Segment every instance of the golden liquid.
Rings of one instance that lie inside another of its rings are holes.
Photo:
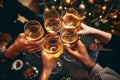
[[[58,32],[61,28],[62,27],[61,20],[60,18],[50,18],[46,19],[44,23],[45,29],[49,32]]]
[[[25,29],[26,37],[28,40],[36,40],[40,39],[44,36],[44,32],[43,28],[39,25],[34,25],[31,27],[27,27],[29,28]]]
[[[76,29],[79,29],[80,26],[80,23],[81,23],[81,19],[80,19],[80,16],[78,15],[76,17],[75,15],[71,14],[70,15],[65,14],[64,16],[65,16],[63,20],[65,25],[72,25],[71,27],[73,27],[74,26]],[[68,26],[65,26],[65,27],[68,27]],[[69,27],[70,27],[70,26]]]
[[[45,41],[44,46],[44,51],[47,53],[53,54],[57,53],[62,49],[62,45],[60,41],[59,43],[59,40],[54,38],[49,38]]]
[[[62,31],[61,35],[61,39],[64,45],[68,47],[74,47],[76,44],[78,40],[78,34],[74,32],[74,29],[69,29],[68,31],[64,30],[65,31]]]

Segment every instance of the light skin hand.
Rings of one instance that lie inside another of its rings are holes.
[[[5,56],[9,58],[13,58],[20,54],[22,52],[30,53],[39,52],[41,50],[43,41],[44,41],[44,38],[38,41],[27,40],[25,36],[25,33],[23,33],[19,34],[19,35],[13,44],[10,46],[5,54]]]
[[[67,51],[73,56],[86,67],[89,71],[93,68],[96,63],[89,57],[88,53],[84,44],[79,40],[77,46],[76,50],[75,51],[70,48],[67,48]]]
[[[52,70],[54,67],[59,58],[63,53],[63,46],[62,48],[58,53],[50,54],[46,53],[43,49],[42,51],[42,55],[41,53],[42,57],[43,67],[42,72],[40,76],[40,79],[38,80],[48,80],[49,77],[52,71]]]
[[[95,38],[101,41],[106,44],[108,44],[110,42],[112,35],[112,34],[98,29],[96,29],[87,25],[83,23],[81,23],[81,28],[78,32],[79,35],[83,35],[90,34]]]
[[[83,23],[82,22],[80,27],[82,28],[78,31],[78,34],[83,35],[90,34],[94,34],[95,30],[94,28],[88,26]]]

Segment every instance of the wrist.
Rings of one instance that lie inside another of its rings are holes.
[[[92,70],[96,63],[94,61],[90,60],[89,60],[85,62],[84,65],[90,73],[91,69]]]
[[[39,80],[48,80],[50,75],[51,75],[52,69],[43,68],[41,73],[40,78]]]

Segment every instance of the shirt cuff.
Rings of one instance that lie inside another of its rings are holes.
[[[93,77],[94,76],[102,70],[104,69],[98,64],[96,64],[93,68],[90,73],[90,77]]]

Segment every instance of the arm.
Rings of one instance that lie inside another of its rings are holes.
[[[120,79],[120,75],[114,71],[107,67],[106,68],[102,68],[99,64],[96,64],[92,69],[90,73],[90,79],[93,80],[119,80]]]
[[[49,54],[47,53],[43,50],[42,51],[42,55],[41,53],[42,57],[43,67],[39,80],[48,80],[51,74],[52,70],[54,67],[59,58],[62,54],[63,52],[63,47],[58,53],[53,54]]]
[[[32,53],[37,52],[39,52],[41,49],[41,45],[43,41],[43,39],[38,41],[35,41],[27,40],[25,36],[25,33],[23,33],[19,34],[19,35],[15,41],[8,49],[4,55],[6,57],[11,59],[17,56],[22,52]]]
[[[101,41],[106,44],[110,42],[112,35],[111,33],[106,32],[93,28],[88,26],[83,23],[81,23],[81,28],[83,29],[79,30],[78,34],[79,32],[80,36],[81,34],[85,35],[83,34],[89,34],[93,35],[93,36]]]
[[[83,23],[81,23],[81,27],[82,29],[78,32],[80,35],[83,34],[90,34],[101,41],[106,45],[103,46],[114,50],[115,51],[120,52],[119,46],[120,44],[120,36],[116,35],[106,32],[93,28],[88,26]]]
[[[67,50],[68,52],[77,59],[77,60],[83,64],[90,73],[90,80],[119,80],[120,79],[120,75],[108,68],[103,68],[94,62],[89,56],[85,46],[81,41],[78,41],[78,45],[76,51],[71,50],[73,49],[67,48]]]
[[[14,43],[9,46],[11,47],[8,47],[8,49],[2,57],[0,54],[0,80],[1,80],[5,79],[6,80],[6,76],[7,76],[7,78],[11,76],[10,73],[11,75],[11,66],[15,60],[19,58],[23,58],[23,56],[19,54],[21,54],[21,52],[32,53],[36,52],[37,50],[37,52],[41,50],[41,46],[43,42],[43,39],[38,41],[32,41],[26,40],[25,35],[25,33],[21,33],[14,42]],[[5,76],[2,75],[5,74]]]
[[[42,23],[43,23],[43,17],[41,16],[39,16],[31,10],[25,6],[21,4],[18,0],[13,0],[13,4],[14,2],[13,6],[14,4],[16,9],[20,15],[25,17],[26,19],[31,20],[36,20]]]

